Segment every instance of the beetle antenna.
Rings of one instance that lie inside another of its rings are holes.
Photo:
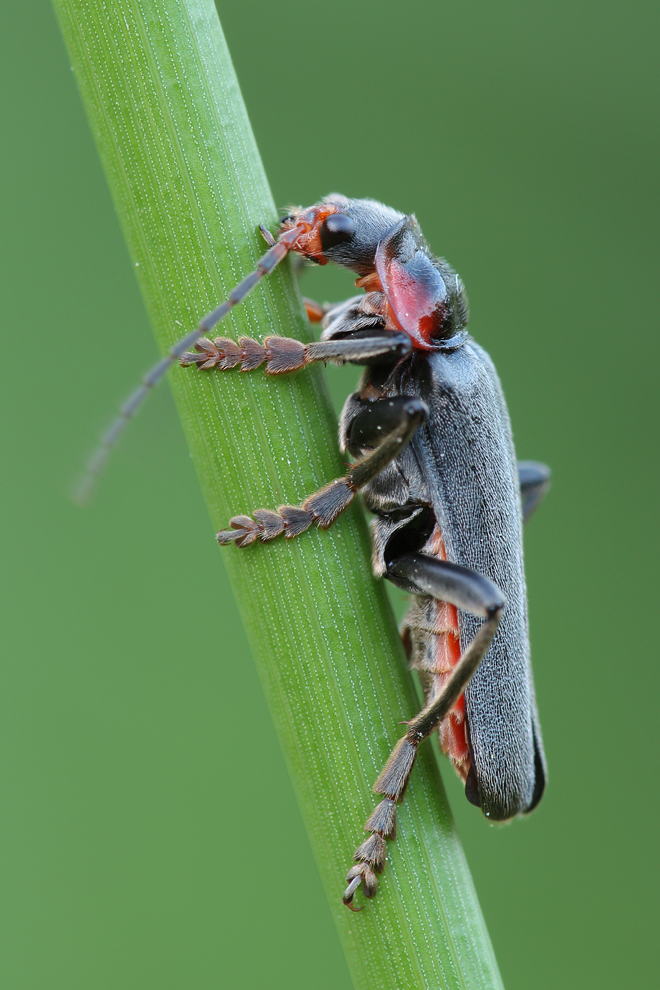
[[[210,332],[229,312],[233,307],[242,302],[262,278],[273,271],[294,247],[297,237],[307,229],[309,225],[300,224],[282,233],[276,241],[265,228],[260,227],[263,236],[270,245],[269,249],[258,261],[255,269],[233,288],[227,299],[203,318],[198,327],[179,340],[164,357],[151,367],[143,377],[141,383],[129,396],[120,408],[119,413],[101,437],[97,447],[87,464],[82,478],[74,490],[73,497],[76,504],[83,505],[89,501],[97,479],[101,473],[110,454],[128,423],[134,416],[150,392],[164,377],[171,366],[185,354],[206,333]]]

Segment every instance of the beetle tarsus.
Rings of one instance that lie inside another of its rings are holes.
[[[323,340],[306,344],[293,338],[267,336],[262,344],[251,338],[242,336],[237,342],[227,338],[217,338],[213,340],[203,337],[196,341],[194,351],[187,351],[180,357],[180,364],[184,367],[195,365],[201,370],[231,370],[240,365],[240,372],[253,371],[265,363],[264,372],[269,375],[278,375],[296,371],[313,362],[349,363],[366,364],[380,358],[385,358],[395,363],[407,355],[411,349],[409,338],[398,332],[386,331],[372,337],[355,339]]]

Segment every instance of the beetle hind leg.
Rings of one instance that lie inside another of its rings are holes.
[[[486,654],[497,629],[505,603],[502,594],[494,584],[480,575],[461,566],[420,553],[409,553],[398,557],[388,565],[387,577],[399,587],[414,594],[430,596],[482,617],[485,621],[463,653],[444,684],[443,688],[408,725],[406,734],[398,741],[372,789],[383,798],[364,826],[370,836],[354,853],[355,864],[346,876],[347,886],[341,900],[352,910],[360,910],[353,905],[353,898],[361,885],[366,898],[374,897],[377,887],[376,875],[384,869],[386,858],[386,840],[396,838],[396,805],[403,800],[416,758],[418,746],[434,732],[456,703]]]

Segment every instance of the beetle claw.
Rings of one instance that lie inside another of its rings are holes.
[[[359,888],[362,882],[362,875],[355,876],[348,885],[342,897],[342,903],[355,913],[359,913],[363,909],[362,906],[358,907],[353,904],[353,899],[354,895]]]
[[[361,911],[363,907],[357,907],[353,905],[353,898],[356,892],[363,883],[364,896],[370,899],[374,897],[377,889],[377,880],[371,864],[366,861],[362,861],[350,869],[346,877],[348,884],[341,901],[350,909],[355,912]]]

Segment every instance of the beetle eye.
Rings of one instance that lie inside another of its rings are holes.
[[[321,245],[324,252],[333,247],[347,241],[351,240],[355,231],[355,224],[354,220],[345,214],[338,213],[328,216],[321,225],[320,232]]]

